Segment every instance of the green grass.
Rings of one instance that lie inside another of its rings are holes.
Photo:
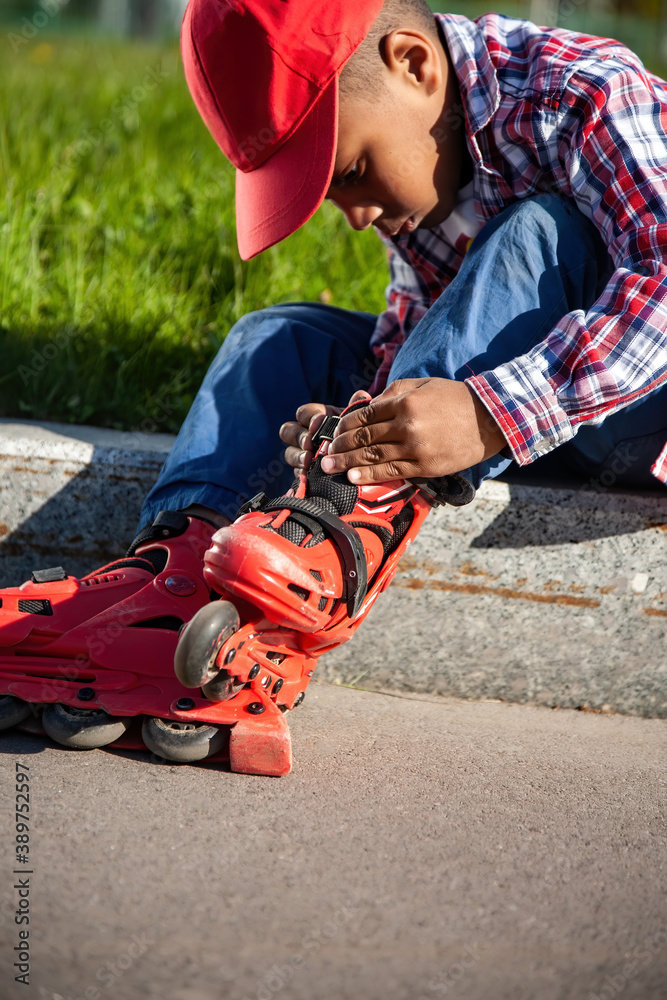
[[[210,361],[233,323],[245,313],[277,302],[324,298],[344,307],[380,311],[387,274],[385,252],[374,233],[352,233],[338,211],[326,204],[298,234],[249,263],[240,262],[235,242],[233,172],[203,126],[187,92],[176,48],[38,37],[14,54],[3,44],[0,79],[0,414],[135,429],[178,430]],[[161,67],[166,76],[151,93],[139,90],[149,68]]]

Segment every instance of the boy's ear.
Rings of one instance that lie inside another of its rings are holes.
[[[381,54],[386,67],[391,72],[404,77],[405,81],[414,86],[425,88],[429,95],[443,84],[443,76],[439,54],[434,39],[415,29],[395,29],[382,39],[382,47]]]

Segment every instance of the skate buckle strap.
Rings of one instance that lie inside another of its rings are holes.
[[[366,558],[363,543],[357,531],[339,517],[324,510],[320,504],[313,500],[285,496],[269,501],[265,494],[259,493],[244,505],[248,510],[240,509],[239,514],[261,510],[262,514],[286,509],[306,515],[318,524],[334,543],[340,555],[343,569],[343,600],[347,603],[348,616],[353,619],[358,613],[366,596],[368,587]]]
[[[312,437],[314,450],[316,453],[323,441],[333,441],[334,434],[342,417],[356,410],[364,408],[369,404],[366,400],[360,400],[349,405],[345,408],[344,412],[339,415],[328,415]]]
[[[43,584],[63,581],[69,578],[62,566],[48,568],[32,571],[31,576],[32,582],[36,584]]]
[[[238,509],[235,515],[234,520],[248,513],[255,512],[263,509],[264,504],[269,500],[268,496],[265,493],[261,492],[242,504]]]
[[[463,475],[453,474],[441,477],[425,479],[413,478],[409,481],[417,486],[428,498],[434,506],[444,505],[463,506],[469,504],[475,498],[476,492],[475,488]]]
[[[184,513],[175,511],[161,511],[150,525],[145,526],[138,534],[127,551],[127,557],[132,557],[140,546],[146,543],[176,537],[183,534],[187,530],[189,523],[189,519]]]
[[[323,441],[332,441],[334,437],[334,433],[340,421],[340,416],[332,415],[326,417],[316,432],[314,433],[312,438],[314,451],[317,452]]]

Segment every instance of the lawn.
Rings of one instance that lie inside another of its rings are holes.
[[[40,37],[14,54],[4,40],[0,77],[0,414],[135,429],[178,430],[208,365],[232,324],[245,312],[278,302],[318,298],[346,307],[378,311],[383,307],[387,273],[385,251],[374,233],[352,233],[340,213],[326,204],[298,234],[249,263],[240,262],[235,242],[233,172],[209,136],[187,92],[176,46],[156,47]]]

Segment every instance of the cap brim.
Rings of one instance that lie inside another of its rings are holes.
[[[248,260],[292,234],[312,216],[325,198],[333,173],[336,155],[338,115],[338,80],[334,77],[317,102],[289,139],[262,166],[247,172],[236,170],[236,212],[238,248],[242,259]]]

